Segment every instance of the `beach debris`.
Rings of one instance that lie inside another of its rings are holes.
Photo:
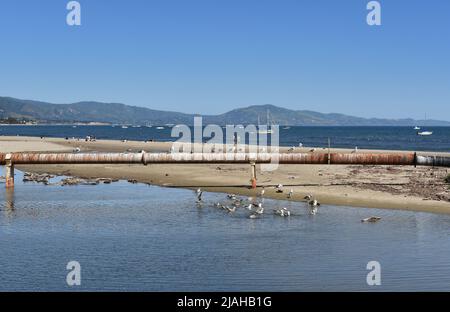
[[[60,181],[60,185],[64,186],[83,185],[95,185],[99,184],[99,183],[98,179],[93,180],[87,179],[83,179],[76,177],[68,177]]]
[[[283,208],[275,210],[274,209],[275,214],[280,216],[283,217],[288,217],[290,216],[290,212],[287,208],[283,207]]]
[[[111,184],[112,182],[116,182],[119,180],[114,180],[110,178],[98,178],[95,180],[99,183],[107,184]]]
[[[382,219],[380,218],[382,217],[372,216],[371,217],[365,218],[360,221],[363,222],[368,222],[372,223],[377,222]]]
[[[228,199],[235,200],[236,200],[236,195],[234,194],[227,194]]]
[[[139,182],[135,179],[129,179],[126,181],[133,184],[137,184]]]
[[[52,178],[54,178],[54,176],[46,173],[40,174],[35,173],[25,172],[23,178],[23,182],[30,182],[43,183],[47,185],[49,184],[49,180]]]
[[[309,151],[311,152],[315,152],[316,150],[317,149],[313,148]]]
[[[201,202],[202,200],[202,196],[203,192],[199,187],[196,191],[197,198],[197,202]]]
[[[310,194],[307,195],[303,198],[308,201],[312,200],[313,198],[314,197]]]
[[[295,147],[294,146],[290,148],[289,147],[288,152],[294,152],[295,151]]]
[[[80,147],[76,147],[73,151],[73,153],[79,153],[81,151]]]

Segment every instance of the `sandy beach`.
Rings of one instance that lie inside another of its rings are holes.
[[[170,187],[196,188],[200,187],[206,191],[223,192],[230,192],[243,195],[254,196],[260,191],[260,187],[265,186],[267,198],[286,199],[288,190],[293,189],[294,193],[291,200],[302,201],[305,195],[312,194],[323,204],[410,210],[443,213],[450,213],[450,194],[449,185],[444,181],[449,172],[447,168],[387,166],[307,165],[282,165],[274,172],[261,172],[258,167],[258,190],[250,189],[250,166],[246,165],[183,164],[171,165],[154,164],[145,166],[141,165],[41,165],[18,166],[20,170],[33,172],[75,176],[83,178],[98,178],[133,179],[139,182]],[[12,137],[0,137],[0,152],[51,151],[60,152],[70,152],[78,146],[82,151],[125,152],[137,152],[143,150],[150,152],[170,152],[171,143],[163,142],[149,142],[101,140],[89,142],[56,138]],[[275,193],[275,186],[279,184],[284,184],[285,193]],[[295,152],[309,152],[310,147],[296,148]],[[358,153],[373,152],[399,152],[397,151],[375,151],[359,150]],[[332,152],[351,152],[347,149],[332,149]],[[443,153],[419,153],[425,155],[446,155]],[[328,152],[318,148],[315,153]],[[288,148],[282,148],[280,152],[288,152]]]

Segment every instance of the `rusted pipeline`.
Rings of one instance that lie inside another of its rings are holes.
[[[329,164],[352,165],[416,165],[439,166],[450,167],[450,157],[434,156],[418,156],[414,153],[390,153],[382,154],[352,153],[279,153],[259,153],[257,154],[247,153],[139,153],[11,153],[11,160],[13,164],[132,164],[171,163],[248,163],[252,162],[259,163],[302,164]],[[0,164],[4,166],[6,154],[0,153]]]
[[[140,153],[14,153],[10,155],[12,163],[17,164],[117,164],[138,163],[142,163],[142,159],[143,155]]]

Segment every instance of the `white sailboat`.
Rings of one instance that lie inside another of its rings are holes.
[[[423,131],[419,132],[418,130],[417,135],[420,136],[430,136],[434,133],[431,131]],[[426,113],[425,116],[425,122],[426,124],[427,117]],[[418,128],[417,126],[416,128]],[[420,131],[420,128],[419,129]]]

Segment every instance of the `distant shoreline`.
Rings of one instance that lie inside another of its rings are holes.
[[[104,123],[48,123],[26,124],[10,124],[0,123],[0,126],[106,126],[117,127],[124,126],[135,127],[137,126],[142,127],[146,127],[146,125],[138,124],[135,125],[127,123],[122,124]],[[281,129],[285,127],[295,127],[314,128],[318,128],[322,127],[325,128],[384,128],[388,127],[393,128],[413,128],[417,125],[352,125],[278,125]],[[450,125],[438,125],[434,126],[421,126],[427,128],[450,128]],[[166,124],[152,124],[151,127],[163,126],[166,127],[171,128],[173,127]],[[226,124],[219,124],[219,126],[226,126]],[[244,126],[251,125],[249,124],[241,124]],[[190,124],[186,125],[190,127],[194,126]],[[238,122],[236,125],[240,125]],[[206,125],[202,126],[205,127]]]

